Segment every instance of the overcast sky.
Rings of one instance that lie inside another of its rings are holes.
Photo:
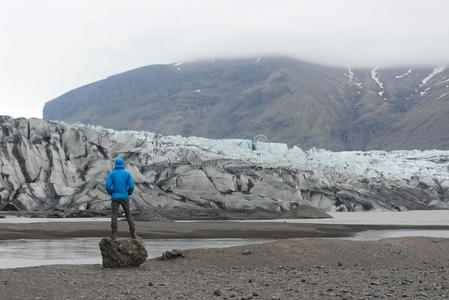
[[[425,0],[327,0],[294,1],[194,0],[185,1],[89,0],[66,1],[50,0],[7,0],[0,2],[0,113],[17,117],[42,117],[42,109],[45,102],[79,86],[134,68],[154,63],[169,63],[194,59],[273,54],[284,54],[315,62],[344,66],[436,65],[449,62],[449,1]]]

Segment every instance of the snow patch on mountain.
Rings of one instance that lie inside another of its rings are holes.
[[[398,79],[403,78],[410,74],[412,72],[412,68],[409,68],[407,72],[403,74],[396,76],[394,77]]]
[[[376,82],[380,89],[379,93],[378,91],[379,96],[383,97],[384,93],[384,88],[383,84],[378,76],[377,72],[378,68],[378,67],[371,69],[371,78]],[[384,99],[385,101],[385,98]]]
[[[173,63],[173,67],[174,65],[178,71],[181,71],[182,69],[182,67],[184,63],[182,62],[175,62],[177,63]]]
[[[444,97],[449,94],[449,92],[445,92],[447,93],[444,93],[436,98],[436,100],[438,100]]]
[[[420,85],[420,86],[424,86],[428,82],[436,75],[444,71],[446,67],[445,65],[441,65],[443,66],[435,67],[434,66],[432,73],[431,73],[423,79]]]
[[[348,67],[348,73],[344,73],[345,76],[349,78],[348,79],[351,85],[352,84],[353,84],[357,86],[362,89],[363,88],[363,84],[360,82],[358,82],[354,81],[354,74],[351,69],[352,68]]]
[[[426,88],[422,91],[420,93],[421,96],[424,96],[430,88],[431,87],[428,87]]]
[[[442,81],[440,81],[432,85],[435,86],[439,86],[447,83],[448,81],[449,83],[449,79],[445,79]]]

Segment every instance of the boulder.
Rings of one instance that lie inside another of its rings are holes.
[[[179,257],[185,257],[185,254],[181,251],[177,249],[172,249],[174,250],[164,252],[162,255],[161,259],[164,260],[170,260]]]
[[[99,244],[102,256],[103,264],[104,268],[136,267],[147,261],[148,254],[144,246],[142,238],[132,239],[120,240],[108,238],[103,238]]]

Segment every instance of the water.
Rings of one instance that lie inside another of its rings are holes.
[[[99,238],[71,238],[69,239],[55,239],[51,240],[31,239],[9,240],[0,241],[0,269],[45,265],[62,264],[101,264],[102,262],[99,246]],[[143,240],[150,258],[161,256],[162,253],[168,250],[177,249],[212,248],[220,248],[263,243],[272,241],[268,239],[242,239],[235,238],[231,239],[165,239]]]
[[[0,224],[5,223],[14,224],[37,223],[50,223],[71,222],[110,222],[111,218],[98,217],[100,218],[31,218],[27,217],[15,216],[6,215],[5,218],[0,218]]]
[[[437,226],[449,226],[449,210],[418,210],[414,211],[410,211],[396,212],[392,211],[382,212],[333,212],[329,213],[333,218],[317,219],[285,219],[263,220],[231,220],[227,222],[274,222],[297,223],[328,224],[368,225],[405,225],[428,226],[432,225]],[[177,221],[180,222],[205,222],[203,221]]]
[[[100,238],[71,238],[69,239],[56,239],[50,240],[30,239],[10,240],[0,241],[0,269],[45,265],[62,264],[102,264],[101,256],[98,244]],[[144,243],[149,253],[150,258],[159,257],[164,251],[175,249],[214,248],[221,248],[263,243],[274,241],[269,239],[241,239],[233,238],[231,239],[164,239],[144,240]],[[386,238],[413,236],[423,236],[449,238],[449,230],[370,230],[361,232],[352,237],[346,238],[340,238],[347,240],[378,240]]]
[[[449,238],[449,230],[370,230],[358,233],[354,237],[343,238],[341,239],[350,240],[378,240],[388,238],[408,237],[419,236],[429,237],[444,238]]]
[[[320,219],[286,219],[264,220],[231,220],[227,222],[275,222],[298,223],[329,224],[368,225],[419,225],[423,226],[434,225],[442,225],[449,226],[449,210],[417,210],[413,211],[406,211],[400,212],[394,211],[378,212],[380,211],[368,212],[329,212],[332,218]],[[38,223],[61,222],[110,222],[110,218],[32,218],[12,216],[7,216],[4,218],[0,218],[0,223]],[[179,222],[213,222],[215,221],[193,220],[186,221],[176,221]]]
[[[30,239],[0,241],[0,268],[9,268],[56,264],[101,264],[101,256],[98,244],[100,238],[78,238],[74,239],[34,240]],[[276,222],[299,223],[334,224],[379,225],[416,225],[420,226],[441,225],[449,226],[449,210],[435,210],[429,211],[383,212],[370,212],[330,213],[333,219],[306,219],[252,220],[230,221],[228,222]],[[150,257],[157,257],[167,250],[176,249],[209,248],[219,248],[269,242],[269,239],[158,239],[144,241]],[[408,230],[370,230],[359,233],[352,237],[343,239],[356,240],[376,240],[393,237],[416,236],[424,236],[449,238],[449,230]],[[14,217],[8,216],[0,220],[0,223],[25,223],[48,222],[84,222],[88,221],[109,222],[109,218],[70,218],[58,219]],[[208,221],[184,221],[188,222],[210,222]]]

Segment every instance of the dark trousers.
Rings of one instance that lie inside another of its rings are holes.
[[[111,229],[113,233],[117,233],[117,220],[119,208],[120,204],[121,205],[125,213],[129,227],[130,232],[135,232],[135,227],[131,211],[129,205],[129,201],[131,200],[117,199],[112,199],[112,210],[111,225]]]

